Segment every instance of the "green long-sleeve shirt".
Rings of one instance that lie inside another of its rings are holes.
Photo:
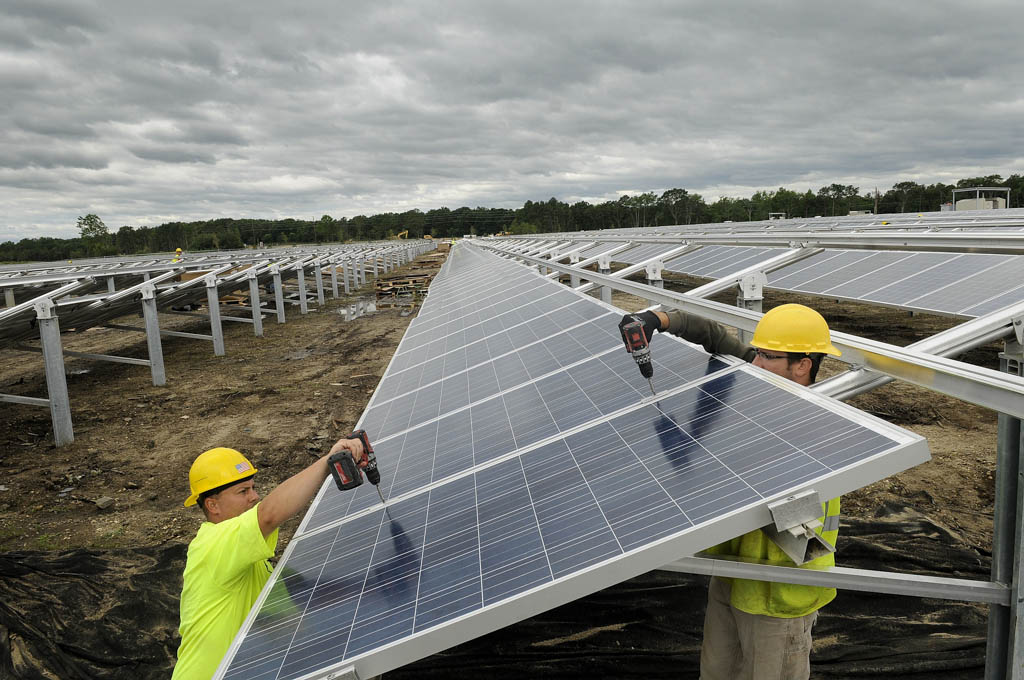
[[[671,311],[666,313],[669,319],[669,326],[665,330],[686,340],[703,346],[708,353],[736,356],[748,362],[752,362],[755,357],[755,351],[753,347],[741,342],[735,337],[729,334],[724,326],[708,319],[681,311]]]

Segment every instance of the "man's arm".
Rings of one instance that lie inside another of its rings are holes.
[[[257,507],[257,515],[262,534],[267,537],[284,522],[305,507],[316,493],[329,473],[327,461],[330,456],[342,450],[348,450],[356,461],[362,459],[363,449],[359,439],[342,439],[334,444],[330,451],[305,469],[281,483],[262,500]]]
[[[654,330],[669,332],[695,344],[700,344],[708,353],[731,355],[749,362],[754,360],[755,353],[753,348],[741,342],[735,337],[729,334],[725,327],[715,322],[696,315],[680,311],[663,312],[659,311],[648,311],[636,315],[643,322],[650,341]]]

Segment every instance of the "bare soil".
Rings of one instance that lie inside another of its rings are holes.
[[[38,670],[43,653],[25,642],[33,634],[0,624],[0,677],[63,677],[166,677],[176,645],[176,600],[186,545],[201,522],[199,511],[181,504],[188,494],[187,469],[198,452],[222,444],[244,451],[259,469],[258,488],[265,491],[299,470],[353,428],[413,316],[388,308],[346,323],[342,307],[373,292],[369,288],[303,315],[291,310],[284,326],[266,319],[264,337],[254,338],[250,324],[225,324],[226,357],[215,357],[208,342],[175,338],[163,339],[168,385],[153,387],[148,368],[75,359],[66,362],[75,433],[74,444],[55,449],[47,409],[5,403],[0,410],[0,568],[7,558],[14,572],[47,555],[86,554],[123,567],[122,577],[83,576],[102,592],[86,602],[93,618],[114,612],[136,589],[152,608],[118,624],[151,631],[158,658],[89,668],[85,676]],[[893,383],[850,403],[928,437],[933,460],[842,498],[844,515],[855,520],[908,512],[957,548],[986,557],[991,550],[996,413],[905,384]],[[810,298],[804,301],[820,310],[836,329],[904,345],[956,324],[955,320]],[[99,328],[64,336],[66,349],[145,358],[145,335]],[[0,392],[46,396],[40,356],[7,352],[0,356]],[[488,668],[487,659],[466,662],[467,654],[491,655],[508,640],[489,636],[482,642],[465,646],[414,667],[430,676],[433,668],[444,678],[454,657],[480,670]],[[544,660],[535,670],[547,672],[558,654],[549,647],[536,650],[524,643],[528,658]],[[188,317],[166,317],[161,325],[203,333],[205,323]],[[995,346],[969,353],[965,360],[991,367],[997,366]],[[580,633],[562,627],[540,633],[556,646]],[[39,622],[39,636],[58,637],[65,624]],[[617,294],[613,302],[629,311],[646,305],[641,300]],[[417,271],[439,267],[439,259],[427,257],[407,267]],[[146,585],[130,585],[132,575],[152,574],[159,566],[161,578],[150,577]],[[279,546],[282,550],[300,520],[283,526]],[[984,621],[984,608],[966,604],[967,616]],[[697,281],[676,277],[667,285],[685,290]],[[515,627],[518,636],[538,634],[528,621]],[[825,362],[822,377],[843,368],[838,362]],[[605,638],[626,623],[606,621]],[[823,637],[815,654],[835,648]],[[97,499],[113,498],[113,506],[100,510]],[[673,653],[691,658],[693,645]],[[576,622],[560,607],[560,622]],[[19,610],[23,618],[34,616],[27,604]],[[656,580],[654,590],[675,587]],[[769,294],[765,310],[779,302]],[[29,580],[21,596],[30,597]]]

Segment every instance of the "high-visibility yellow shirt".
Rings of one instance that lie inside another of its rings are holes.
[[[730,578],[731,586],[730,604],[737,609],[752,614],[783,618],[802,617],[815,611],[832,601],[837,596],[834,588],[734,578]],[[719,555],[727,555],[749,559],[760,563],[784,566],[797,566],[762,530],[755,530],[709,549],[707,553]],[[840,498],[835,498],[823,504],[823,515],[819,520],[824,524],[815,531],[834,547],[838,536]],[[825,569],[835,565],[834,553],[830,553],[799,566],[810,569]]]
[[[272,557],[276,548],[278,533],[276,529],[265,539],[260,531],[256,506],[234,518],[217,523],[204,522],[189,546],[180,605],[180,633],[182,638],[172,680],[210,680],[272,572],[268,558]]]

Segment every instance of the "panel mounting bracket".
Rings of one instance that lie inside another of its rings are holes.
[[[813,490],[808,490],[769,504],[768,508],[774,523],[765,526],[761,530],[798,566],[835,551],[835,547],[823,539],[815,530],[823,526],[818,518],[822,515],[821,503],[818,493]]]
[[[767,279],[764,271],[756,271],[745,274],[737,283],[741,296],[743,300],[759,300],[763,299],[763,290],[767,283]]]
[[[350,665],[339,669],[331,671],[321,676],[315,676],[317,680],[360,680],[354,666]]]
[[[1015,317],[1011,317],[1013,328],[1016,338],[1018,344],[1024,345],[1024,316],[1017,316]]]

